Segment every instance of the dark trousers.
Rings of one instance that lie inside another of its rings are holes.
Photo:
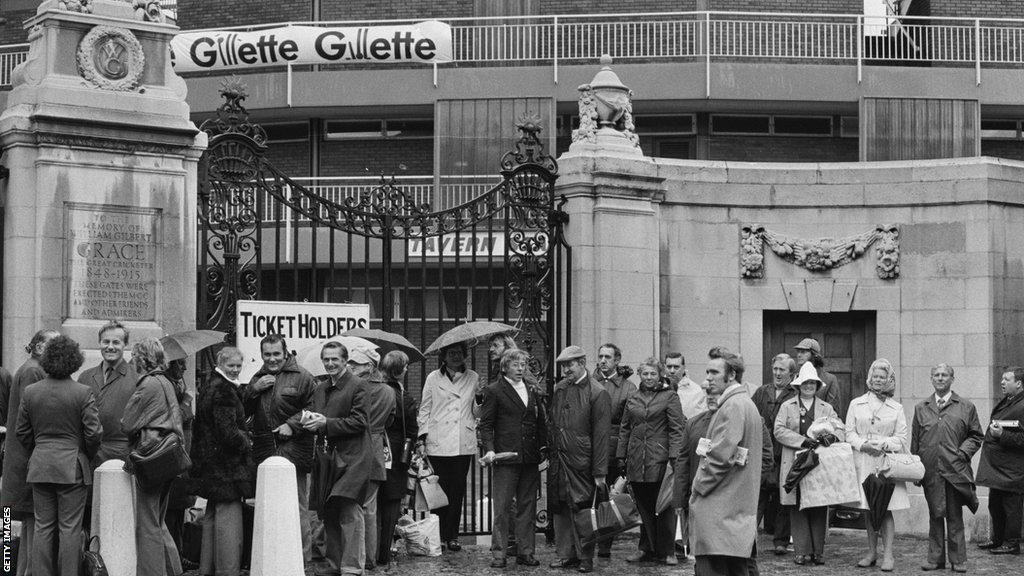
[[[31,483],[33,497],[35,526],[31,563],[32,576],[58,576],[78,574],[81,557],[81,548],[82,538],[81,531],[87,488],[84,484],[65,484]],[[54,553],[56,549],[58,553],[55,563]]]
[[[798,506],[789,507],[790,522],[794,544],[795,553],[799,555],[810,555],[823,556],[824,542],[827,526],[827,507],[817,507],[800,510]]]
[[[989,497],[989,510],[991,518],[992,528],[991,539],[993,543],[1011,545],[1019,545],[1021,536],[1022,508],[1024,501],[1024,495],[990,488]]]
[[[378,490],[378,546],[375,552],[377,565],[386,567],[391,561],[391,551],[396,524],[401,515],[401,498],[385,500],[380,499],[381,494]]]
[[[778,484],[761,487],[758,503],[757,522],[760,523],[763,518],[765,532],[773,534],[773,545],[778,546],[788,546],[791,534],[790,515],[788,507],[781,504],[781,497]]]
[[[432,511],[439,517],[440,537],[443,542],[458,539],[462,514],[462,509],[467,483],[467,476],[473,455],[462,455],[450,457],[430,456],[429,460],[438,478],[438,484],[448,498],[449,505]]]
[[[751,566],[752,560],[748,558],[714,555],[698,555],[695,562],[694,571],[695,576],[748,576],[751,572]],[[756,561],[754,565],[756,568]]]
[[[647,541],[648,548],[640,548],[659,558],[664,558],[670,555],[674,555],[674,542],[676,519],[676,513],[674,508],[670,507],[660,514],[655,513],[656,506],[661,482],[637,483],[630,482],[630,486],[643,524],[643,531]]]
[[[929,517],[929,546],[927,559],[930,564],[944,565],[948,555],[948,560],[953,564],[962,564],[966,562],[966,543],[962,508],[963,504],[963,498],[953,485],[945,480],[941,480],[944,490],[944,517]],[[925,490],[926,499],[930,501],[929,490]]]
[[[613,486],[619,477],[625,477],[625,470],[619,468],[613,465],[609,465],[608,471],[606,477],[606,482],[609,487]],[[610,553],[614,540],[614,537],[601,540],[597,544],[597,550],[601,555],[606,556]],[[648,547],[645,528],[641,525],[641,532],[639,542],[639,548],[644,551],[649,551]],[[610,459],[611,463],[615,461],[614,455]]]
[[[136,483],[135,502],[137,561],[136,575],[182,574],[182,569],[178,552],[164,520],[168,504],[171,482],[152,488],[144,488]]]
[[[533,555],[535,548],[536,518],[536,503],[540,480],[540,473],[536,464],[517,464],[509,465],[497,464],[492,469],[491,494],[494,513],[491,551],[494,558],[504,558],[508,544],[509,530],[512,524],[516,540],[518,555]],[[513,518],[513,497],[515,501]]]
[[[549,513],[551,514],[555,537],[556,555],[558,559],[569,559],[578,558],[584,560],[592,560],[594,556],[595,546],[592,542],[580,547],[579,538],[573,520],[573,513],[577,508],[563,502],[554,502],[549,500]],[[589,507],[590,501],[581,506]]]

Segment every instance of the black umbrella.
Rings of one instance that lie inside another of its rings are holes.
[[[887,512],[889,504],[895,488],[895,483],[891,480],[883,478],[876,474],[869,474],[862,484],[864,491],[866,501],[869,507],[868,513],[872,527],[876,531],[880,530]]]
[[[787,476],[784,487],[787,493],[791,493],[805,476],[819,464],[819,460],[818,456],[813,449],[807,449],[797,453],[792,466]]]

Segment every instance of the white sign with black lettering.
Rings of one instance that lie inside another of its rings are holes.
[[[352,329],[369,327],[369,304],[349,304],[238,300],[236,316],[237,344],[245,359],[240,377],[241,381],[246,382],[262,367],[260,340],[270,334],[277,333],[284,337],[290,352],[296,352]]]

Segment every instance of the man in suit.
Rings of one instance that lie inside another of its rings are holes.
[[[547,430],[545,414],[538,393],[523,380],[529,358],[525,351],[510,348],[503,353],[500,364],[503,377],[485,388],[478,431],[482,448],[485,453],[480,463],[493,466],[491,492],[495,514],[491,551],[493,556],[491,567],[502,568],[506,566],[506,553],[512,503],[514,497],[516,504],[514,527],[518,549],[515,563],[527,566],[536,566],[540,563],[534,558],[536,501],[540,479],[539,464],[545,459]],[[511,453],[515,455],[501,460],[495,460],[496,453]]]
[[[701,456],[700,466],[695,475],[689,504],[691,512],[694,552],[696,559],[695,576],[746,576],[756,570],[756,562],[752,562],[756,535],[756,516],[761,474],[764,424],[742,381],[744,365],[741,356],[726,351],[709,361],[706,371],[709,393],[720,394],[719,407],[712,418],[707,431],[707,449],[698,452]]]
[[[975,405],[951,390],[955,378],[953,368],[946,364],[939,364],[931,369],[931,381],[936,393],[916,405],[912,424],[911,452],[920,456],[926,470],[922,483],[929,511],[929,546],[927,562],[921,570],[930,571],[944,568],[947,557],[954,572],[966,572],[966,543],[962,508],[965,504],[975,513],[978,508],[971,459],[980,448],[984,436]]]
[[[95,397],[104,434],[100,447],[92,461],[92,465],[94,469],[107,460],[116,459],[126,460],[128,452],[128,437],[121,429],[120,421],[128,401],[135,390],[139,376],[130,364],[124,360],[124,351],[129,342],[129,330],[118,321],[110,321],[98,330],[98,339],[102,360],[100,364],[83,372],[79,379],[80,383],[90,386]]]

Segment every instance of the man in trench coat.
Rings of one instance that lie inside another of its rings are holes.
[[[754,555],[757,507],[762,469],[764,424],[742,381],[744,363],[739,355],[724,351],[720,356],[709,360],[707,371],[709,394],[721,394],[718,409],[712,417],[706,435],[708,448],[701,458],[699,467],[694,477],[689,504],[691,515],[691,536],[693,540],[693,552],[696,556],[695,576],[746,576],[756,570]]]
[[[1004,370],[1001,385],[1004,396],[994,407],[984,440],[977,475],[977,484],[989,487],[989,509],[992,525],[991,540],[978,546],[982,549],[988,549],[990,553],[1018,555],[1020,551],[1022,504],[1024,500],[1024,430],[1021,426],[1024,420],[1024,367],[1012,366]]]
[[[581,507],[589,507],[597,489],[606,489],[605,481],[609,454],[609,434],[611,427],[611,401],[607,390],[593,379],[587,370],[585,353],[579,346],[568,346],[556,359],[564,378],[555,385],[549,409],[549,447],[553,448],[548,475],[548,500],[552,512],[558,560],[550,565],[553,569],[578,567],[579,573],[593,572],[594,545],[579,546],[572,513]]]
[[[975,406],[951,390],[955,378],[953,368],[946,364],[939,364],[931,369],[931,381],[936,393],[916,405],[912,425],[911,452],[921,457],[926,471],[922,483],[929,511],[929,547],[927,561],[921,568],[926,571],[944,569],[947,556],[953,572],[966,572],[966,544],[962,508],[965,504],[975,513],[978,508],[971,459],[980,448],[984,436]]]

